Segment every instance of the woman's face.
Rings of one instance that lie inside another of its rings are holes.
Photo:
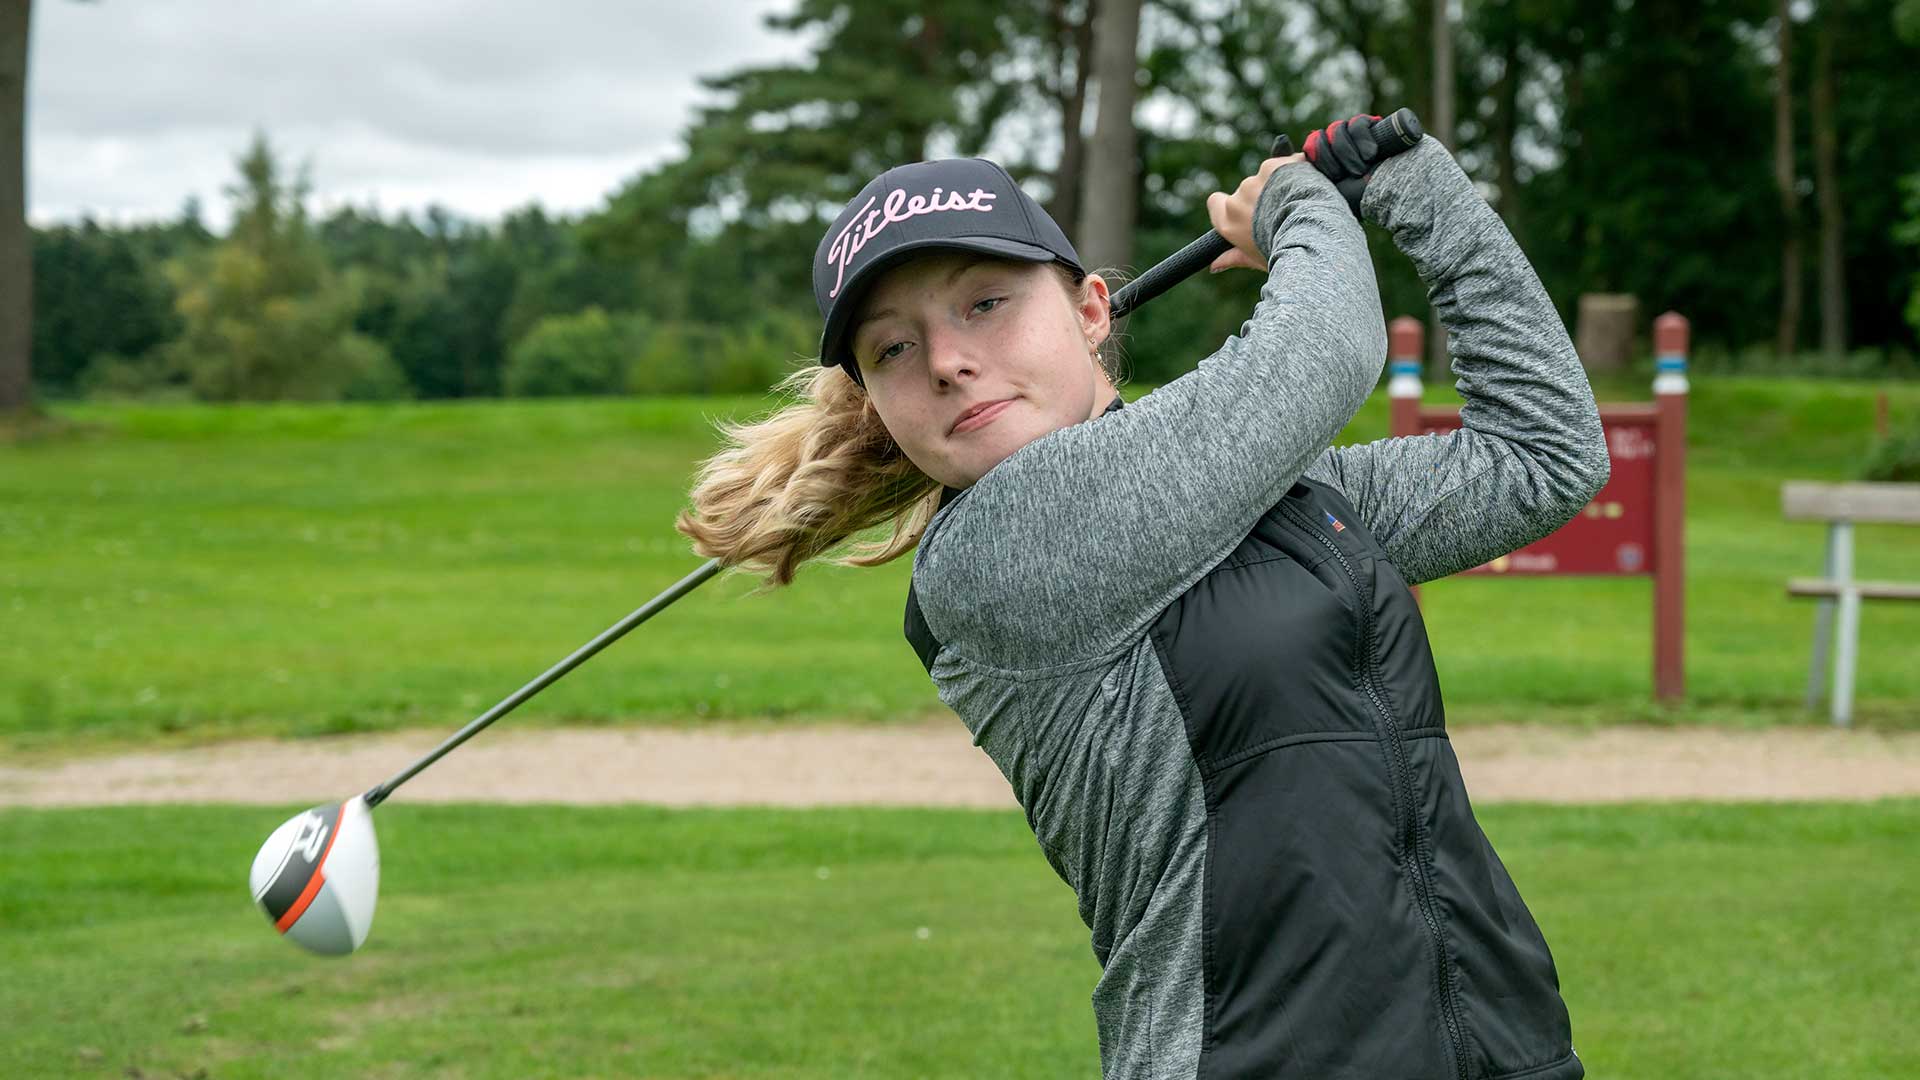
[[[851,345],[870,399],[894,441],[921,471],[948,487],[967,488],[1010,454],[1037,437],[1097,416],[1111,403],[1115,390],[1093,354],[1110,329],[1106,283],[1090,274],[1084,303],[1073,297],[1051,264],[996,260],[969,253],[942,252],[888,270],[866,294],[856,317]],[[963,421],[963,414],[981,404],[989,407]]]

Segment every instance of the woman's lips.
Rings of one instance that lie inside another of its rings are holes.
[[[961,434],[988,424],[1010,405],[1014,399],[1007,399],[994,403],[960,421],[953,429],[953,434]]]

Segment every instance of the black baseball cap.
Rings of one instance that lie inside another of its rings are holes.
[[[812,270],[816,299],[825,322],[820,345],[821,366],[840,364],[857,383],[861,381],[846,338],[863,292],[886,270],[930,249],[970,251],[1032,262],[1058,262],[1084,276],[1079,257],[1058,224],[996,163],[980,157],[919,162],[891,168],[868,183],[838,216],[817,247]]]

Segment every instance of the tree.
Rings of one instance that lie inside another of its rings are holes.
[[[1083,184],[1085,144],[1083,125],[1092,64],[1095,0],[1051,0],[1049,8],[1052,17],[1041,82],[1042,91],[1058,112],[1061,149],[1052,177],[1052,193],[1045,207],[1056,222],[1074,223],[1079,220],[1081,191]]]
[[[1834,85],[1835,17],[1844,0],[1825,0],[1816,16],[1813,82],[1810,106],[1815,156],[1815,180],[1820,229],[1819,283],[1821,324],[1821,351],[1831,360],[1837,360],[1846,352],[1848,309],[1844,243],[1845,225],[1839,178]]]
[[[0,414],[23,410],[31,404],[32,280],[31,239],[26,223],[25,192],[25,98],[27,74],[30,0],[0,0]]]
[[[1781,294],[1776,337],[1776,352],[1783,357],[1793,353],[1797,344],[1802,298],[1798,177],[1795,167],[1792,80],[1792,22],[1789,0],[1775,0],[1774,150],[1773,175],[1778,190],[1781,222],[1779,259]]]
[[[359,303],[359,280],[334,273],[310,231],[304,207],[305,177],[287,183],[264,135],[259,135],[238,162],[242,181],[228,190],[234,201],[234,221],[227,240],[202,255],[177,261],[170,267],[184,330],[164,351],[198,398],[221,401],[275,399],[327,400],[411,396],[411,389],[382,346],[351,329]]]
[[[142,249],[154,243],[151,233],[165,227],[105,228],[88,219],[76,225],[34,230],[33,252],[34,295],[31,333],[34,379],[42,393],[65,393],[79,389],[80,376],[96,361],[138,366],[147,353],[179,333],[179,321],[174,309],[175,296],[159,262]]]
[[[1003,120],[1049,84],[1032,60],[1055,15],[1053,0],[1023,0],[1003,5],[929,5],[919,0],[801,0],[791,13],[766,18],[771,28],[815,37],[812,55],[794,62],[753,66],[701,81],[723,100],[701,109],[684,135],[685,154],[630,181],[582,225],[587,255],[631,267],[649,312],[668,320],[691,320],[718,326],[740,324],[771,305],[813,314],[807,269],[822,229],[869,179],[888,168],[939,154],[978,155]],[[1031,172],[1018,161],[1004,162],[1017,179]],[[1052,92],[1064,92],[1056,70]]]
[[[1142,0],[1096,0],[1093,71],[1098,97],[1096,128],[1087,155],[1075,247],[1087,267],[1128,267],[1131,259],[1138,204],[1139,169],[1134,113],[1139,72],[1138,45]]]

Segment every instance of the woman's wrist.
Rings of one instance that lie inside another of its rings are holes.
[[[1438,207],[1467,190],[1478,197],[1477,189],[1442,143],[1430,136],[1425,136],[1414,147],[1381,163],[1370,176],[1361,202],[1362,220],[1393,230],[1397,225],[1426,219]]]
[[[1302,161],[1277,169],[1269,179],[1256,205],[1252,225],[1252,237],[1262,256],[1270,264],[1276,235],[1291,205],[1303,202],[1322,202],[1339,208],[1347,214],[1345,203],[1332,182],[1309,163]]]

